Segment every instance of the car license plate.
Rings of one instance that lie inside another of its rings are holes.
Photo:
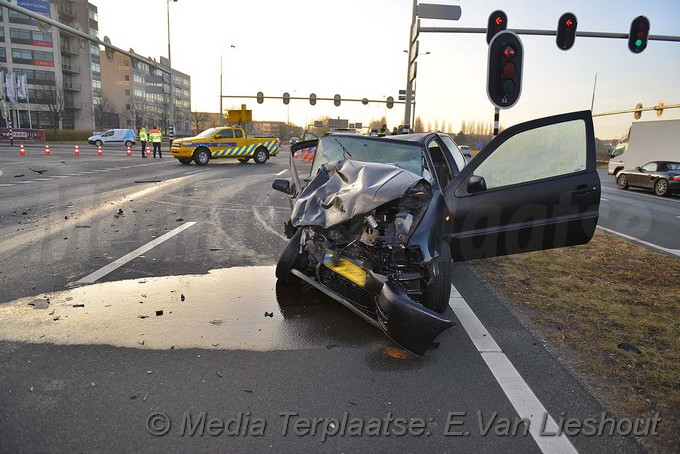
[[[332,253],[327,252],[324,256],[324,265],[335,272],[359,286],[364,287],[366,283],[366,272],[360,267],[346,260],[336,256]]]

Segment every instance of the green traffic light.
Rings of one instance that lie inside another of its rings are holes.
[[[638,39],[635,41],[635,45],[638,47],[640,47],[641,46],[643,42],[642,39]]]

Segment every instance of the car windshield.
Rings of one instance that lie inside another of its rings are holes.
[[[210,128],[206,130],[197,135],[196,137],[201,138],[206,138],[210,137],[216,132],[218,128]]]
[[[371,139],[360,136],[326,135],[320,139],[317,148],[315,159],[311,171],[311,175],[315,175],[322,164],[334,161],[349,159],[368,162],[392,164],[430,180],[432,175],[426,168],[425,160],[421,146],[416,143],[405,142],[381,139]]]

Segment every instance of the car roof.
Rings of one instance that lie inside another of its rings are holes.
[[[324,135],[325,136],[331,135],[334,136],[342,136],[360,138],[367,140],[375,140],[382,141],[386,140],[393,141],[410,142],[417,143],[421,145],[424,145],[428,139],[435,135],[435,133],[422,133],[404,134],[392,135],[381,137],[377,137],[365,135],[350,134],[342,132],[331,132]]]

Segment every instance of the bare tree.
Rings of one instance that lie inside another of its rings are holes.
[[[95,128],[103,129],[106,127],[105,125],[110,115],[118,113],[115,105],[106,95],[102,95],[99,101],[93,100],[91,107],[91,112],[95,121]]]
[[[37,85],[37,98],[40,99],[42,104],[46,106],[51,121],[52,127],[55,132],[59,129],[62,120],[68,112],[73,111],[73,106],[69,104],[62,86],[58,83],[51,85]]]
[[[191,111],[192,121],[192,126],[195,127],[195,135],[206,129],[206,123],[210,120],[207,112]]]
[[[417,116],[415,121],[414,128],[414,132],[424,132],[424,127],[423,122],[420,116]]]
[[[137,102],[132,105],[130,111],[128,111],[128,115],[133,121],[135,129],[139,129],[142,127],[152,127],[148,124],[151,120],[151,110],[147,104],[141,102]]]

